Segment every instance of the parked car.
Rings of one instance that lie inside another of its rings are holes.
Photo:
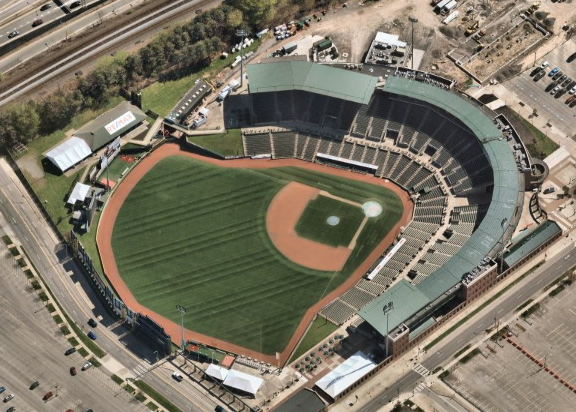
[[[558,83],[556,82],[552,82],[554,83],[550,83],[547,87],[546,85],[545,92],[549,92],[553,89],[558,86]]]
[[[549,62],[548,61],[544,61],[541,65],[540,68],[543,69],[544,69],[549,66]]]
[[[11,406],[13,407],[8,408],[6,412],[14,412],[16,411],[16,407],[15,406]]]
[[[12,31],[10,34],[9,32],[8,38],[13,38],[15,37],[20,33],[16,30]]]
[[[561,88],[554,94],[554,98],[558,98],[566,94],[567,90],[568,89],[562,88]]]
[[[566,62],[570,63],[571,62],[576,59],[576,53],[571,54],[567,59]]]
[[[549,194],[555,192],[555,188],[552,186],[548,188],[547,188],[542,192],[545,194]]]
[[[560,70],[559,67],[556,67],[552,69],[548,75],[550,76],[548,77],[551,77],[555,75]]]
[[[29,390],[33,390],[39,386],[40,385],[39,381],[36,381],[34,382],[30,385]]]
[[[70,375],[72,376],[76,376],[77,372],[76,367],[72,366],[70,369]]]
[[[568,77],[568,76],[564,74],[560,79],[561,82],[562,80],[562,82],[566,80]]]
[[[176,371],[172,373],[173,380],[174,379],[179,382],[182,382],[183,378],[184,379],[182,375],[178,372]]]
[[[65,355],[68,356],[76,352],[76,348],[72,347],[70,348],[65,351]]]
[[[52,391],[47,392],[43,397],[43,400],[46,401],[51,398],[54,394]]]
[[[40,7],[40,11],[44,11],[50,9],[52,7],[50,3],[49,5],[48,3]]]
[[[89,326],[93,328],[97,327],[97,322],[92,318],[90,318],[87,323],[88,323]]]
[[[572,101],[569,105],[570,108],[574,107],[575,105],[576,107],[576,100]]]
[[[225,410],[222,406],[218,405],[215,408],[215,412],[225,412]]]
[[[567,78],[562,84],[563,87],[567,87],[572,81],[572,79],[571,78]]]
[[[82,366],[81,370],[84,371],[85,371],[92,367],[92,363],[91,362],[87,362]]]
[[[42,19],[38,19],[34,21],[33,20],[32,27],[36,27],[42,24],[43,24],[43,20]]]
[[[558,85],[554,87],[550,92],[550,94],[554,95],[554,94],[560,90],[560,85],[559,87]]]
[[[532,77],[536,75],[542,71],[544,69],[540,67],[536,67],[530,74],[531,78]]]
[[[535,77],[534,75],[533,81],[536,82],[543,78],[544,77],[546,73],[545,71],[543,71],[539,72]]]
[[[571,96],[567,98],[565,102],[565,104],[569,104],[570,103],[576,99],[576,96]]]
[[[0,394],[4,392],[6,389],[6,387],[5,386],[1,386],[0,389]]]
[[[97,335],[94,332],[90,331],[89,330],[88,334],[87,334],[90,339],[95,340],[97,339]]]
[[[73,9],[80,6],[81,4],[81,2],[79,1],[75,1],[71,3],[69,7],[71,9]]]
[[[561,78],[560,77],[564,74],[563,73],[562,71],[558,71],[552,78],[553,80],[557,80]]]
[[[14,395],[12,394],[10,394],[6,396],[3,401],[5,403],[9,402],[10,400],[14,398]]]

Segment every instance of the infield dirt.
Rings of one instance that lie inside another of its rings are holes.
[[[135,298],[119,274],[112,247],[112,233],[117,216],[124,202],[132,190],[145,174],[164,158],[176,155],[186,156],[222,167],[260,169],[292,166],[351,179],[385,187],[395,193],[402,202],[403,210],[401,218],[350,277],[334,290],[308,309],[278,360],[273,356],[265,354],[202,334],[187,330],[184,337],[188,340],[194,340],[232,352],[254,357],[273,364],[284,364],[287,360],[316,314],[322,307],[354,286],[371,265],[394,240],[401,228],[409,222],[412,215],[413,205],[407,193],[400,188],[388,181],[371,176],[354,173],[293,159],[271,160],[238,159],[224,161],[205,157],[183,151],[175,144],[165,144],[143,159],[124,179],[111,196],[103,212],[97,234],[98,246],[105,274],[125,304],[132,310],[149,316],[159,323],[176,343],[180,340],[180,325],[141,305]]]

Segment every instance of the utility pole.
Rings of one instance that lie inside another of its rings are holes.
[[[244,28],[241,28],[236,30],[236,36],[238,36],[241,38],[240,49],[240,55],[241,59],[240,64],[240,88],[244,87],[243,86],[243,58],[244,38],[248,35],[248,31]]]
[[[181,345],[182,353],[184,356],[185,346],[184,327],[184,315],[186,312],[186,308],[185,308],[181,305],[177,305],[176,307],[179,312],[181,315]]]
[[[385,357],[387,358],[389,354],[389,314],[393,309],[393,302],[390,302],[385,305],[384,304],[383,311],[384,315],[386,315],[386,337],[385,335],[386,343],[386,353]]]
[[[411,47],[412,51],[411,62],[411,69],[414,70],[414,23],[418,23],[418,19],[413,17],[409,17],[409,21],[411,22]]]

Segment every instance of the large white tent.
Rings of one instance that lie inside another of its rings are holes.
[[[62,171],[64,171],[75,165],[93,153],[85,141],[75,136],[72,137],[53,149],[46,153],[46,157],[57,167]]]
[[[230,370],[225,379],[223,383],[225,385],[248,393],[255,394],[263,383],[263,379],[235,370]]]
[[[377,366],[367,355],[360,351],[353,355],[340,365],[317,382],[316,385],[327,394],[334,399],[340,394],[371,371]]]
[[[224,367],[213,364],[210,364],[206,370],[206,374],[212,377],[221,381],[224,381],[230,371]]]

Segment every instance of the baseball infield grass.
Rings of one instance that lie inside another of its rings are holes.
[[[355,206],[326,196],[319,195],[317,198],[309,202],[298,222],[295,229],[298,235],[305,238],[334,247],[343,246],[348,246],[358,229],[364,217],[362,210],[359,206]],[[330,219],[334,219],[331,223]]]
[[[282,351],[308,308],[346,280],[402,216],[402,201],[391,191],[382,187],[298,168],[252,169],[234,169],[222,168],[183,156],[171,156],[161,161],[141,179],[131,192],[119,212],[112,236],[112,243],[119,272],[137,300],[146,307],[178,323],[180,319],[175,305],[183,305],[187,310],[184,319],[186,328],[267,354]],[[323,272],[302,267],[288,260],[276,250],[267,235],[265,217],[270,202],[282,187],[292,181],[296,181],[327,191],[331,194],[359,203],[374,199],[383,205],[384,213],[368,222],[358,240],[358,244],[341,272]]]

